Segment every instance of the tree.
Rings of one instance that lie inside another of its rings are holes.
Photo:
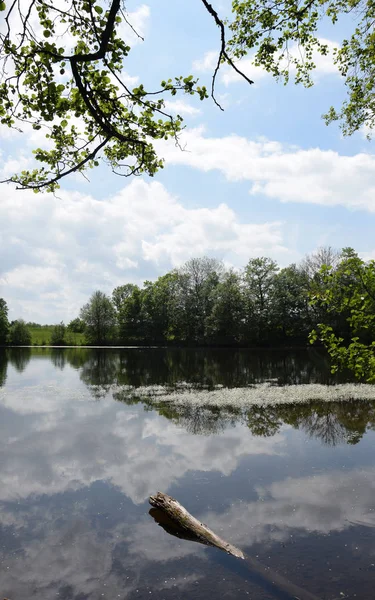
[[[106,9],[96,0],[75,0],[62,6],[43,0],[25,0],[24,4],[8,0],[0,2],[6,25],[0,35],[0,121],[4,126],[22,130],[26,122],[46,135],[50,146],[35,149],[36,166],[15,175],[8,180],[16,183],[22,188],[56,190],[62,178],[74,172],[83,173],[103,161],[109,164],[114,172],[126,175],[145,173],[152,176],[163,166],[163,160],[156,153],[153,142],[174,137],[177,143],[183,120],[180,114],[174,117],[166,112],[165,99],[180,93],[196,95],[202,100],[208,97],[207,89],[192,75],[165,78],[157,89],[148,89],[143,82],[131,90],[122,77],[122,72],[131,49],[125,41],[128,19],[121,0],[110,0]],[[292,69],[296,82],[311,86],[315,55],[326,55],[329,50],[327,43],[319,37],[319,26],[322,20],[329,20],[335,25],[340,17],[350,14],[353,32],[335,49],[334,60],[348,90],[348,99],[337,109],[330,107],[325,117],[327,122],[340,120],[345,134],[351,134],[365,125],[370,131],[375,125],[374,79],[373,8],[371,0],[280,0],[272,5],[266,0],[232,0],[232,20],[224,20],[207,0],[201,0],[203,10],[207,11],[219,30],[217,63],[212,76],[211,95],[217,105],[221,108],[215,97],[215,82],[220,66],[225,64],[236,71],[249,83],[254,83],[239,69],[238,60],[250,53],[254,58],[254,63],[287,83]]]
[[[324,323],[317,323],[317,327],[310,335],[310,340],[313,344],[318,338],[327,349],[332,361],[332,371],[350,369],[358,379],[373,383],[375,382],[375,261],[364,262],[352,248],[343,249],[341,261],[337,268],[323,267],[321,273],[324,285],[320,290],[314,292],[310,301],[315,305],[322,306],[330,319]]]
[[[274,289],[278,267],[276,262],[269,258],[265,257],[250,259],[244,270],[245,299],[246,303],[247,321],[247,328],[249,337],[257,343],[264,342],[268,342],[269,334],[274,325],[273,321],[272,304]]]
[[[315,67],[315,56],[327,55],[329,49],[327,43],[319,35],[319,25],[324,20],[336,25],[340,17],[350,14],[351,32],[334,51],[334,60],[346,86],[348,98],[339,109],[331,107],[325,116],[326,122],[340,120],[344,134],[351,134],[365,125],[371,130],[375,125],[375,104],[374,100],[375,82],[373,75],[375,58],[373,15],[373,5],[371,0],[280,0],[272,4],[267,0],[232,0],[234,18],[230,26],[232,37],[230,44],[234,57],[241,58],[250,52],[254,54],[254,64],[262,67],[274,76],[288,83],[292,69],[295,73],[295,81],[309,87],[313,82],[311,74]]]
[[[0,344],[6,344],[9,329],[8,314],[8,309],[6,301],[2,298],[0,298]]]
[[[62,321],[59,324],[55,325],[52,331],[50,340],[50,344],[56,346],[61,346],[65,344],[65,339],[66,327]]]
[[[308,291],[306,273],[293,264],[281,270],[276,276],[273,287],[272,308],[274,328],[281,333],[281,340],[285,341],[288,339],[305,341],[311,328],[310,312],[308,302]]]
[[[336,268],[340,261],[341,257],[341,252],[329,246],[321,246],[314,252],[305,256],[305,257],[300,264],[300,269],[310,281],[319,280],[322,267],[327,267]]]
[[[128,343],[130,341],[136,342],[141,341],[144,337],[142,309],[142,305],[143,291],[139,287],[135,285],[131,293],[126,296],[121,304],[118,305],[117,319],[118,323],[120,340],[124,343]]]
[[[113,335],[116,323],[115,311],[112,303],[109,297],[101,291],[95,291],[92,295],[88,303],[81,308],[80,317],[85,324],[85,334],[89,342],[95,344],[103,344],[109,341]]]
[[[3,125],[20,130],[27,122],[33,129],[44,131],[51,147],[37,148],[35,152],[36,168],[23,171],[7,180],[18,183],[21,188],[56,190],[62,178],[73,172],[81,172],[98,165],[102,158],[115,172],[125,175],[146,173],[152,176],[163,164],[152,145],[155,140],[173,138],[178,142],[178,135],[182,127],[182,119],[180,115],[175,118],[165,111],[165,97],[182,93],[196,95],[202,100],[208,97],[207,90],[191,75],[168,78],[161,82],[159,89],[148,90],[142,83],[131,90],[122,77],[122,69],[131,49],[125,41],[127,17],[122,0],[110,0],[106,9],[96,0],[74,0],[70,3],[59,5],[43,0],[28,0],[24,4],[8,0],[0,2],[0,10],[5,16],[5,26],[0,35],[0,67],[2,74],[0,85],[0,118]],[[217,13],[206,0],[200,0],[220,30],[221,42],[216,69],[213,76],[212,93],[214,97],[214,82],[221,62],[225,61],[240,73],[226,49],[225,28]]]
[[[155,282],[145,281],[142,299],[142,317],[145,339],[158,343],[168,341],[172,341],[178,337],[180,333],[176,327],[179,318],[178,311],[178,294],[179,278],[176,270],[159,277]]]
[[[201,343],[205,342],[207,321],[210,316],[213,304],[213,291],[218,284],[224,272],[224,267],[222,262],[216,259],[207,257],[191,258],[178,270],[179,282],[179,297],[178,301],[180,322],[179,320],[178,327],[182,335],[180,339],[197,343]]]
[[[207,326],[208,338],[217,343],[224,344],[235,344],[242,340],[245,318],[245,305],[244,298],[241,287],[241,281],[240,276],[233,271],[229,271],[224,276],[222,281],[214,288],[212,298],[213,304],[211,313],[207,320]]]
[[[85,324],[84,324],[83,320],[78,317],[70,321],[67,327],[68,330],[74,333],[83,333],[85,328]]]
[[[11,325],[9,332],[9,340],[10,344],[15,345],[31,345],[31,334],[24,320],[20,319],[15,321]]]
[[[134,291],[137,287],[135,284],[127,283],[129,284],[122,285],[115,288],[112,293],[112,300],[117,313],[119,313],[124,302],[128,298],[132,295]]]

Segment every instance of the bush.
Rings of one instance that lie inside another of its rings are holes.
[[[9,343],[15,345],[31,345],[31,334],[25,323],[23,319],[18,320],[13,322],[10,328],[9,335]]]
[[[57,325],[55,325],[52,331],[50,340],[50,344],[56,346],[57,346],[65,345],[65,336],[66,328],[63,322],[62,322]]]

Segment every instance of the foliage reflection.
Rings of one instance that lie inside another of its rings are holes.
[[[129,348],[125,349],[28,349],[16,348],[0,353],[0,385],[5,385],[8,361],[20,372],[25,369],[32,354],[50,359],[55,367],[62,370],[68,366],[78,371],[80,378],[95,398],[99,399],[111,391],[113,398],[128,405],[142,403],[146,410],[156,410],[163,416],[194,434],[207,435],[219,432],[239,422],[246,424],[253,436],[268,437],[275,435],[285,425],[302,430],[325,445],[358,444],[368,429],[375,429],[375,403],[370,401],[326,402],[315,401],[305,404],[260,406],[244,409],[227,406],[223,408],[191,405],[178,406],[164,402],[157,403],[141,393],[137,394],[137,388],[158,385],[165,385],[172,389],[183,382],[198,388],[210,389],[219,385],[227,388],[242,387],[261,382],[270,381],[275,385],[320,383],[331,384],[340,381],[330,373],[329,366],[323,355],[313,350],[283,351],[263,351],[212,349]],[[129,386],[133,389],[130,395]]]

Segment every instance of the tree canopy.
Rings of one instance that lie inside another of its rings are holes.
[[[115,325],[115,311],[110,298],[100,291],[96,291],[92,295],[88,303],[81,308],[80,314],[80,318],[85,325],[85,334],[89,342],[95,344],[106,344],[112,335]]]
[[[174,138],[177,144],[183,121],[179,114],[175,117],[165,111],[165,98],[181,93],[196,95],[202,100],[210,95],[192,74],[163,79],[158,89],[149,89],[145,82],[130,90],[123,77],[123,69],[131,49],[125,38],[124,24],[130,25],[122,0],[62,0],[57,3],[43,0],[0,1],[0,9],[5,17],[0,30],[0,121],[3,126],[21,130],[26,124],[45,133],[45,145],[35,150],[36,167],[14,175],[8,180],[23,188],[52,191],[57,189],[62,178],[74,172],[82,173],[104,161],[114,172],[125,176],[146,173],[152,176],[163,166],[163,158],[157,155],[154,145],[155,140]],[[327,108],[327,121],[341,120],[344,133],[350,134],[366,124],[371,130],[375,122],[373,66],[374,62],[374,29],[372,15],[373,9],[371,0],[281,0],[271,3],[267,0],[232,0],[232,18],[226,21],[207,0],[201,0],[203,11],[207,11],[219,29],[217,64],[212,74],[211,95],[215,102],[215,81],[220,66],[225,63],[242,75],[248,83],[253,83],[241,70],[238,60],[250,53],[256,63],[275,76],[287,81],[293,68],[297,84],[312,85],[311,73],[314,68],[314,53],[327,54],[329,48],[318,36],[320,23],[327,19],[336,24],[340,17],[351,14],[353,33],[337,48],[334,59],[347,87],[348,97],[341,108]],[[293,53],[293,45],[299,49]]]
[[[319,338],[330,354],[333,373],[338,370],[348,369],[353,372],[357,379],[375,383],[375,261],[371,260],[367,262],[361,259],[353,249],[347,248],[342,251],[342,258],[335,268],[328,266],[323,266],[321,270],[321,284],[312,294],[311,298],[313,303],[322,309],[326,317],[310,335],[312,343]]]
[[[0,344],[5,344],[7,340],[8,332],[9,328],[8,317],[8,309],[6,301],[2,298],[0,298]]]
[[[22,319],[18,319],[11,324],[9,331],[9,343],[13,345],[31,345],[31,335],[29,330],[24,320]]]

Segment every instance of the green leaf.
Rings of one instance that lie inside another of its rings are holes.
[[[100,6],[96,5],[95,7],[94,5],[94,9],[96,13],[100,15],[101,14],[103,13],[103,8]]]
[[[5,11],[6,9],[6,3],[2,1],[1,3],[0,1],[0,11]]]

